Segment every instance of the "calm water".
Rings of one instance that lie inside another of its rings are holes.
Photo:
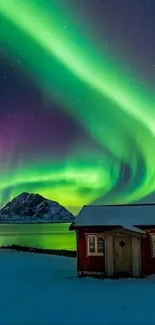
[[[76,250],[76,240],[74,231],[70,232],[69,229],[69,224],[64,224],[0,224],[0,246],[4,245],[9,245],[14,244],[26,246],[43,248],[56,249],[67,249]]]

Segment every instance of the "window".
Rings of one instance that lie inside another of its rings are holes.
[[[104,255],[104,242],[103,238],[98,237],[95,235],[88,235],[87,239],[88,247],[88,255]]]
[[[94,254],[95,253],[95,249],[96,247],[95,248],[96,244],[95,246],[96,242],[95,244],[96,239],[95,241],[96,237],[97,236],[88,236],[88,251],[91,255],[91,253]]]
[[[97,253],[102,253],[103,255],[104,251],[104,240],[101,238],[97,238]]]
[[[151,239],[152,253],[152,257],[155,257],[155,235],[151,235]]]

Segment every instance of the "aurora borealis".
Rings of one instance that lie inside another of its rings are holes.
[[[155,142],[154,76],[155,66],[154,30],[155,25],[150,16],[155,8],[153,1],[117,0],[109,1],[83,0],[0,0],[0,114],[0,169],[1,173],[0,188],[0,202],[2,207],[10,199],[24,191],[38,193],[46,197],[57,201],[73,211],[77,211],[83,204],[104,204],[129,203],[141,200],[152,200],[155,186],[155,166],[154,162]]]

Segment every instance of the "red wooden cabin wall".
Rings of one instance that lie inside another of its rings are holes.
[[[141,243],[141,263],[142,275],[146,275],[153,274],[155,273],[155,259],[152,255],[152,248],[151,239],[149,233],[148,233],[146,238],[142,238]],[[155,233],[155,230],[151,230],[151,233]]]
[[[105,265],[104,256],[87,256],[87,249],[86,244],[87,246],[86,240],[85,231],[81,230],[78,232],[77,233],[77,254],[78,262],[77,260],[78,266],[78,271],[93,271],[100,272],[104,272],[105,269]],[[93,233],[93,231],[90,232]]]
[[[85,233],[87,233],[90,231],[90,233],[96,233],[96,231],[92,229],[90,230],[92,231],[86,229],[82,229],[79,231],[77,231],[77,264],[78,271],[85,272],[83,271],[92,272],[103,272],[104,274],[105,268],[105,263],[104,256],[87,256],[87,246]],[[146,238],[142,238],[141,241],[141,270],[142,276],[148,275],[151,274],[155,274],[155,259],[152,255],[152,249],[150,235],[148,234]],[[150,230],[152,231],[150,232],[155,234],[155,230]]]

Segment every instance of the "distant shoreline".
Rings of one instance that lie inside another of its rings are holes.
[[[23,225],[28,224],[26,225],[35,224],[35,225],[42,224],[70,224],[73,222],[69,221],[51,221],[53,222],[47,221],[28,221],[30,222],[22,221],[16,221],[18,222],[14,221],[15,222],[11,221],[1,221],[0,219],[0,225],[7,224],[15,225],[20,224],[18,225],[25,224]]]
[[[44,254],[55,255],[67,257],[76,257],[76,251],[74,250],[60,249],[45,249],[33,247],[30,247],[17,245],[11,244],[13,245],[5,246],[1,246],[0,249],[12,250],[30,252]]]

